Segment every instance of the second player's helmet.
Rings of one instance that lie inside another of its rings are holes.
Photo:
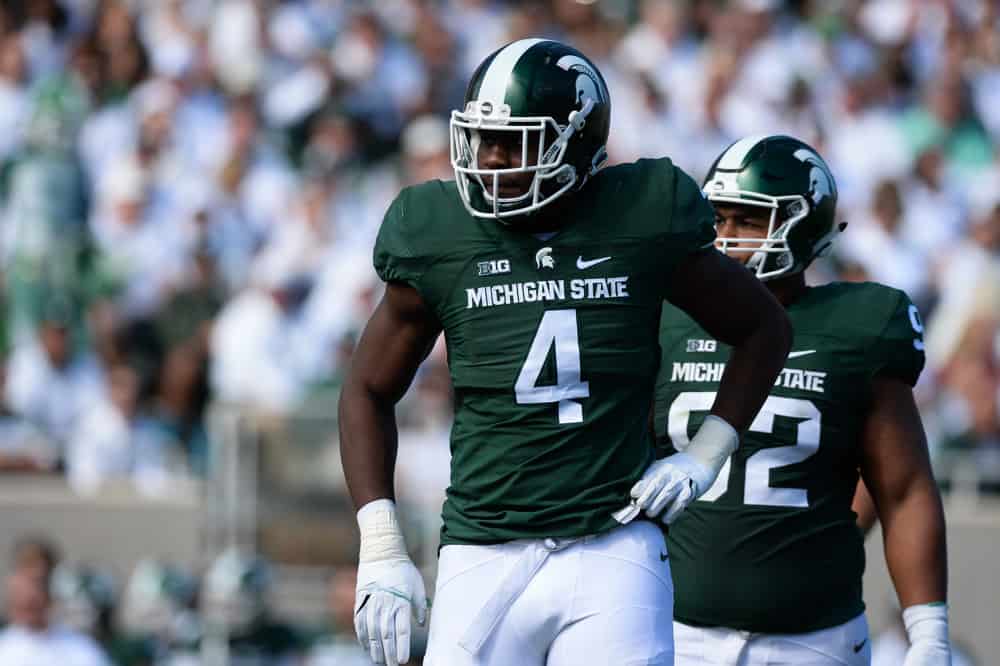
[[[817,257],[826,253],[843,225],[837,225],[834,220],[837,197],[836,184],[828,166],[815,150],[805,143],[788,135],[746,137],[728,147],[711,166],[702,191],[711,202],[758,206],[771,210],[766,239],[718,236],[717,243],[723,251],[740,251],[753,253],[747,265],[762,281],[803,271]]]
[[[605,81],[596,66],[576,49],[556,41],[540,39],[523,39],[506,45],[487,57],[474,73],[468,86],[463,109],[452,111],[450,126],[451,160],[460,194],[467,209],[474,216],[505,220],[532,212],[581,187],[605,162],[610,120],[610,99]],[[477,157],[480,129],[520,133],[522,156],[520,168],[488,169],[478,166]],[[500,176],[525,172],[534,175],[525,194],[512,197],[500,197]]]

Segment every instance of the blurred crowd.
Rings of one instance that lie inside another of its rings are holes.
[[[203,573],[194,572],[154,558],[142,560],[122,578],[103,568],[62,558],[58,548],[46,538],[26,537],[18,541],[9,557],[0,626],[0,663],[15,666],[45,664],[71,666],[363,666],[371,663],[356,643],[353,632],[353,608],[356,571],[350,566],[336,572],[329,587],[326,616],[318,623],[290,623],[275,614],[271,566],[265,559],[231,548],[216,557]],[[424,639],[419,630],[414,644],[419,653]]]
[[[93,491],[109,478],[130,478],[144,493],[164,493],[174,478],[204,476],[214,463],[204,420],[208,404],[222,404],[284,419],[305,412],[331,416],[343,367],[380,291],[369,258],[382,213],[402,185],[450,175],[447,119],[474,67],[501,43],[527,36],[549,36],[573,43],[600,65],[613,95],[611,162],[668,154],[698,180],[726,145],[749,133],[789,133],[811,143],[827,158],[840,185],[840,216],[850,224],[832,257],[812,269],[810,280],[874,279],[906,290],[922,310],[929,361],[917,392],[942,480],[968,477],[984,488],[1000,486],[1000,10],[991,0],[629,0],[518,2],[471,0],[8,0],[0,5],[0,303],[0,469],[62,473],[79,492]],[[450,411],[450,387],[442,348],[424,366],[402,408],[401,426],[444,446]]]

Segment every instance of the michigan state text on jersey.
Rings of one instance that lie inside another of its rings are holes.
[[[440,331],[444,332],[455,395],[451,481],[445,502],[435,601],[425,663],[454,665],[618,663],[672,664],[672,593],[663,533],[647,520],[628,523],[640,511],[653,518],[668,507],[677,512],[696,495],[689,479],[696,474],[706,489],[719,471],[712,461],[655,463],[647,426],[659,349],[657,340],[661,303],[666,298],[733,346],[733,371],[710,423],[695,436],[705,451],[728,451],[765,397],[790,343],[790,329],[777,301],[735,262],[712,250],[712,211],[692,180],[665,158],[603,168],[611,105],[605,83],[594,64],[575,49],[551,40],[529,39],[509,44],[489,56],[472,77],[463,107],[451,115],[451,154],[456,181],[427,183],[404,190],[389,208],[375,245],[374,262],[386,292],[361,337],[340,402],[341,455],[361,531],[355,622],[359,640],[376,662],[396,663],[408,655],[410,610],[422,621],[426,607],[424,587],[398,530],[392,487],[396,435],[393,408]],[[642,483],[659,491],[686,489],[686,494],[630,505],[629,496]],[[740,293],[740,306],[723,311],[713,304],[725,293]]]
[[[789,136],[748,137],[730,146],[714,163],[702,189],[715,208],[719,248],[748,267],[783,304],[792,322],[795,344],[759,413],[743,435],[741,445],[726,462],[715,484],[674,523],[668,536],[676,591],[675,628],[677,666],[696,666],[709,663],[755,666],[774,663],[863,664],[870,660],[870,644],[862,599],[863,543],[851,504],[862,477],[883,519],[887,559],[904,612],[911,643],[906,666],[948,663],[943,515],[912,390],[924,363],[921,319],[905,293],[874,283],[806,286],[803,272],[814,258],[824,254],[843,225],[834,223],[837,189],[825,162],[811,147]],[[725,369],[725,347],[683,313],[667,305],[661,324],[662,361],[658,378],[654,422],[658,440],[667,453],[688,448],[691,429],[702,419]]]

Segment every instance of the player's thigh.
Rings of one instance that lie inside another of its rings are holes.
[[[749,643],[745,661],[741,661],[740,666],[868,666],[871,662],[871,643],[866,619],[863,614],[843,624],[823,630],[801,634],[779,634],[755,636]]]
[[[477,654],[472,654],[458,644],[473,620],[495,590],[499,581],[505,576],[516,557],[507,546],[448,545],[442,548],[439,557],[438,576],[432,604],[427,648],[424,666],[504,666],[508,664],[540,665],[543,659],[508,629],[503,618]]]
[[[673,589],[664,539],[660,529],[646,521],[638,521],[576,546],[580,560],[579,576],[570,606],[571,615],[565,628],[557,635],[549,649],[547,666],[614,665],[673,666]]]
[[[697,627],[674,621],[675,666],[737,666],[741,661],[748,634],[737,630],[720,627]]]

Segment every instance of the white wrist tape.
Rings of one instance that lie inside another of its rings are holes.
[[[910,606],[902,611],[902,617],[911,645],[921,642],[949,643],[948,627],[947,604],[940,602]]]
[[[377,499],[366,504],[356,513],[360,532],[360,540],[359,563],[379,561],[409,559],[405,543],[398,523],[394,501],[387,499]]]
[[[728,457],[736,450],[739,442],[739,435],[733,427],[723,419],[713,415],[708,415],[686,449],[685,452],[713,471],[716,476]]]

